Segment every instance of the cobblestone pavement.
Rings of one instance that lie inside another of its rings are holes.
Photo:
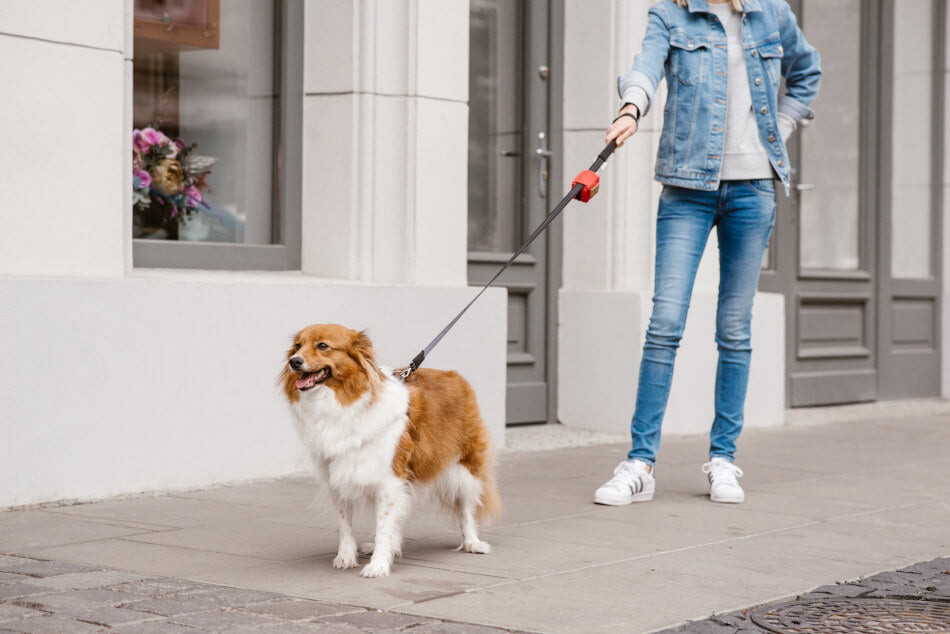
[[[489,634],[510,631],[500,629],[293,597],[275,593],[209,584],[67,562],[46,560],[0,554],[0,632],[53,632],[62,634],[101,631],[144,634],[207,631],[238,632],[264,630],[268,632],[411,632],[415,634]]]
[[[796,602],[827,600],[833,598],[895,600],[916,600],[950,602],[950,558],[938,558],[930,561],[921,562],[895,571],[884,572],[855,581],[822,586],[794,598]],[[761,612],[770,606],[777,606],[790,602],[780,601],[715,616],[663,631],[667,633],[712,634],[730,634],[742,632],[772,632],[751,621],[752,612]],[[879,629],[873,631],[907,631],[950,632],[950,621],[942,623],[943,629],[901,629],[898,622],[892,623],[893,629]]]

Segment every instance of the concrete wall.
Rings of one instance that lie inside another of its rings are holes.
[[[305,6],[305,60],[302,273],[220,273],[131,269],[131,100],[132,0],[41,1],[0,5],[0,82],[9,88],[0,106],[0,293],[0,507],[69,498],[81,499],[286,474],[304,467],[287,409],[273,384],[290,334],[308,323],[337,321],[355,328],[369,327],[384,363],[405,364],[472,293],[466,286],[467,74],[468,2],[427,0],[308,1]],[[429,367],[458,368],[472,383],[497,444],[504,443],[506,304],[503,290],[489,292],[426,362]]]
[[[614,431],[626,429],[632,416],[643,336],[651,311],[656,208],[661,187],[651,179],[666,95],[664,83],[637,134],[615,153],[602,173],[601,195],[583,209],[570,210],[564,218],[564,281],[560,296],[558,410],[561,422],[574,426]],[[565,0],[564,179],[567,183],[603,146],[604,131],[620,107],[615,78],[631,66],[646,27],[649,0]],[[718,280],[717,243],[713,233],[699,269],[685,334],[678,356],[668,411],[663,430],[665,434],[705,432],[712,423],[716,351],[713,338]],[[784,296],[760,292],[754,310],[753,365],[746,410],[748,427],[779,426],[784,420]],[[592,339],[591,333],[610,333],[609,337]],[[585,346],[572,345],[577,341],[592,342]]]

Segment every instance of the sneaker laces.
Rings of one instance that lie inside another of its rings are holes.
[[[623,461],[615,468],[613,477],[602,487],[608,487],[623,491],[628,488],[633,489],[633,493],[637,493],[643,488],[641,476],[646,474],[642,471],[643,467],[639,467],[632,461]]]
[[[738,486],[737,477],[743,476],[743,471],[732,463],[725,460],[715,460],[705,463],[702,467],[703,473],[708,474],[711,483],[716,483],[731,484]]]

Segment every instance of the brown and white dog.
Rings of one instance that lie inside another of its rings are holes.
[[[471,385],[455,372],[419,368],[405,383],[377,363],[368,335],[337,325],[312,325],[296,334],[279,379],[291,407],[299,431],[334,502],[338,517],[339,551],[332,565],[342,569],[356,567],[358,549],[351,522],[355,504],[372,502],[376,505],[375,543],[362,545],[358,550],[373,557],[360,573],[365,577],[388,577],[394,556],[401,552],[402,526],[408,514],[413,497],[428,490],[436,494],[443,505],[457,516],[463,538],[458,550],[474,553],[490,553],[490,545],[478,539],[476,522],[499,517],[502,508],[496,486],[489,433],[481,417]]]

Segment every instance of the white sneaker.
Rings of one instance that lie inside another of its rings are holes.
[[[613,478],[596,490],[594,498],[594,503],[606,505],[625,505],[635,502],[643,502],[651,500],[654,494],[655,482],[651,466],[644,462],[637,460],[622,461],[615,469]]]
[[[723,457],[715,457],[702,466],[702,471],[708,475],[711,501],[725,503],[740,503],[744,501],[744,492],[736,478],[743,476],[743,471]]]

